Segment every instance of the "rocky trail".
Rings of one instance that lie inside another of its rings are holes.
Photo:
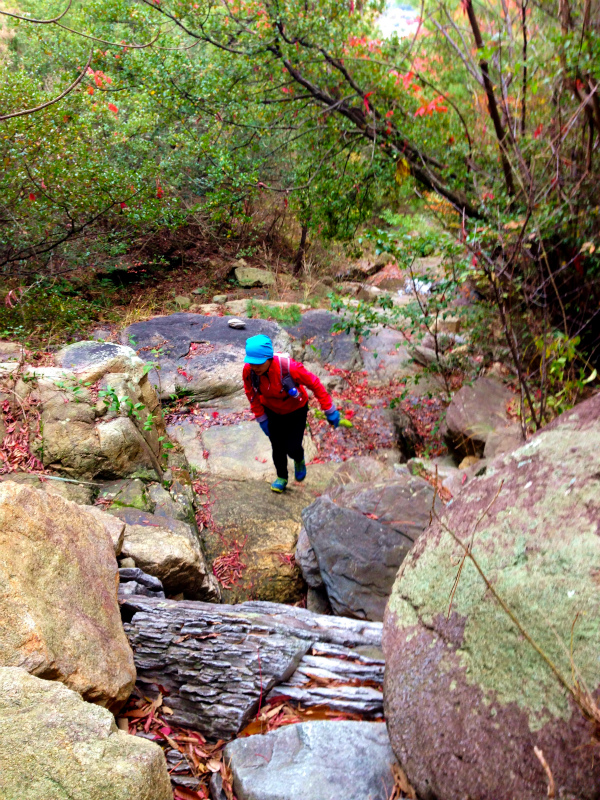
[[[513,410],[514,391],[492,372],[455,391],[449,405],[419,351],[401,331],[382,327],[361,338],[331,331],[336,318],[329,310],[303,308],[300,317],[287,323],[244,317],[247,301],[219,301],[146,320],[34,357],[12,342],[0,342],[0,727],[0,799],[172,800],[396,800],[401,797],[539,800],[543,795],[591,800],[598,797],[600,766],[592,736],[598,723],[600,586],[599,397],[591,397],[525,442]],[[333,430],[311,409],[305,441],[309,476],[278,497],[269,490],[273,472],[269,442],[249,413],[241,381],[245,339],[260,332],[320,377],[350,426]],[[369,293],[380,291],[374,281],[357,287]],[[243,318],[242,330],[227,325],[232,316]],[[247,281],[265,280],[248,269]]]

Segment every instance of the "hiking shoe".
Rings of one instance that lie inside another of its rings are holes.
[[[286,488],[288,482],[286,479],[278,478],[271,484],[271,490],[277,493],[282,493]]]
[[[295,473],[295,480],[298,482],[302,482],[306,478],[307,472],[306,464],[304,459],[299,462],[294,461]]]

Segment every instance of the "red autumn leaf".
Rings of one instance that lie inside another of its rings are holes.
[[[388,119],[393,116],[394,112],[393,110],[389,110],[385,115],[386,119]]]
[[[368,100],[368,98],[375,92],[371,91],[365,94],[363,98],[364,108],[366,113],[370,113],[370,106]]]
[[[199,792],[193,791],[183,787],[177,786],[174,790],[174,796],[175,800],[203,800],[207,797],[203,790],[201,794]]]
[[[121,202],[120,204],[120,208],[123,209],[127,208],[127,203],[125,202]]]
[[[88,94],[93,95],[95,90],[93,86],[88,86],[87,91]]]
[[[538,139],[542,133],[543,129],[543,125],[540,123],[535,130],[533,135],[535,139]]]
[[[163,198],[164,192],[161,186],[159,185],[158,185],[156,193],[156,197],[159,199]]]
[[[118,109],[113,103],[109,103],[108,105],[108,109],[116,115],[118,113]]]
[[[212,414],[213,419],[217,419],[219,415],[219,412],[217,411],[213,411]]]
[[[29,195],[29,199],[31,202],[35,202],[37,198],[36,194],[32,192],[30,192]]]

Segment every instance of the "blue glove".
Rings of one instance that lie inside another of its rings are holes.
[[[324,413],[329,423],[333,428],[337,428],[339,426],[340,418],[340,413],[336,408],[332,408]]]
[[[268,419],[266,419],[260,422],[259,423],[260,427],[267,437],[269,437],[269,428]]]

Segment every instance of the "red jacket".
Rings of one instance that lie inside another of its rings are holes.
[[[317,399],[323,411],[328,411],[334,407],[332,399],[317,376],[310,372],[299,362],[289,359],[289,372],[300,392],[296,398],[290,397],[282,384],[282,373],[279,358],[276,354],[267,373],[259,378],[259,389],[257,393],[253,387],[251,379],[251,367],[248,363],[244,365],[243,373],[244,389],[250,403],[251,409],[259,422],[266,418],[265,407],[279,414],[287,414],[304,406],[308,401],[308,395],[304,387],[309,388]]]

